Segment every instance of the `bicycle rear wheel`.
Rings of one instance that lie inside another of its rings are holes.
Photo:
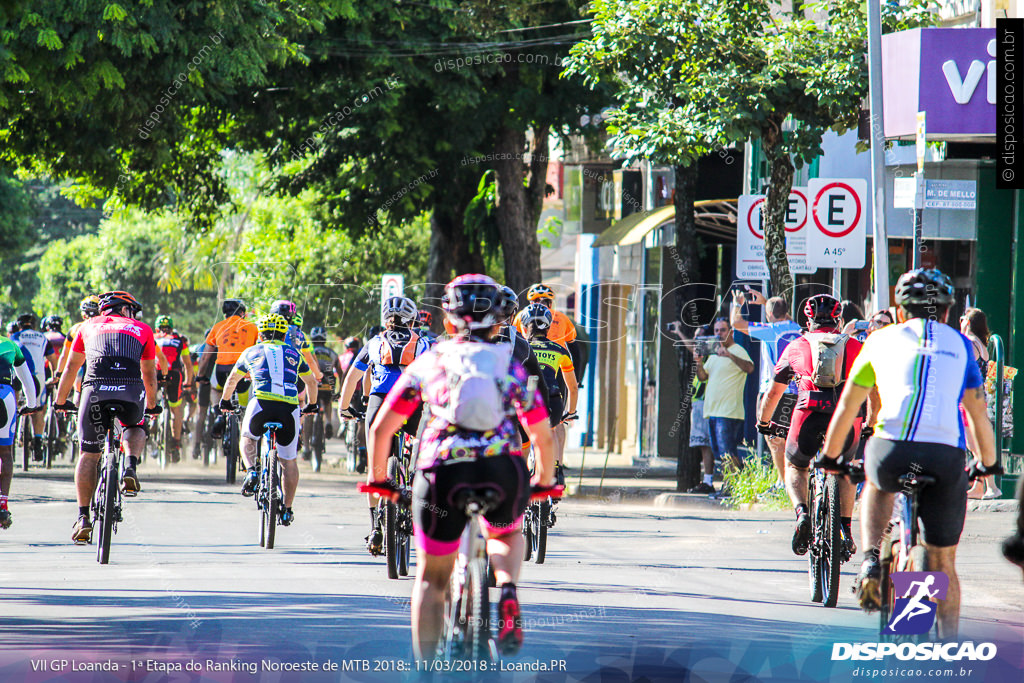
[[[118,464],[116,455],[108,451],[105,455],[106,462],[101,477],[99,492],[100,499],[99,504],[100,517],[99,524],[99,540],[97,552],[97,559],[100,564],[107,564],[109,560],[115,515],[118,480]]]
[[[533,504],[533,550],[534,560],[536,564],[543,564],[546,558],[546,545],[548,532],[547,521],[550,514],[551,505],[550,500],[546,499]]]
[[[825,523],[820,556],[823,594],[823,605],[827,607],[835,607],[838,600],[842,547],[841,516],[838,478],[834,475],[826,475],[824,493],[824,517]]]
[[[56,412],[51,407],[46,416],[44,431],[45,437],[44,441],[45,453],[45,468],[50,470],[57,454],[59,437]]]
[[[314,472],[320,471],[325,450],[325,428],[323,414],[318,412],[314,417],[314,422],[312,436],[313,442],[311,452],[311,464]]]
[[[268,550],[274,548],[279,509],[281,502],[278,497],[278,490],[281,486],[280,477],[278,467],[277,448],[268,451],[267,462],[267,503],[264,509],[265,546]]]
[[[26,415],[20,417],[21,423],[19,426],[21,432],[22,452],[22,465],[23,471],[28,471],[30,461],[32,457],[32,453],[33,439],[31,425],[31,418]]]
[[[823,518],[824,511],[823,498],[823,492],[813,470],[809,477],[809,491],[810,511],[812,527],[812,534],[810,546],[807,554],[808,560],[809,584],[812,602],[820,603],[823,599],[823,584],[819,559],[819,535],[824,523]]]
[[[899,532],[899,525],[892,525],[887,531],[882,540],[879,559],[881,572],[880,577],[880,632],[884,632],[893,611],[895,598],[893,589],[890,585],[890,576],[898,570]]]
[[[226,473],[226,483],[231,484],[236,483],[236,476],[238,467],[239,447],[239,426],[237,418],[234,414],[227,415],[227,422],[223,439],[223,445]]]
[[[467,568],[467,579],[463,594],[463,603],[467,617],[466,626],[465,653],[470,660],[491,660],[490,643],[490,606],[485,561],[481,556],[471,560]]]
[[[525,512],[522,529],[524,537],[524,561],[530,561],[532,557],[533,547],[533,527],[532,522],[533,514],[532,505],[529,505]]]

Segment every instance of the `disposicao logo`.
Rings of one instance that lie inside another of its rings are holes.
[[[949,580],[943,572],[896,572],[891,575],[895,597],[893,612],[888,623],[882,632],[886,634],[915,635],[928,633],[935,622],[937,607],[936,599],[945,599],[947,595]]]

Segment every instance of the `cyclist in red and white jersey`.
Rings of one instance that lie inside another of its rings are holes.
[[[514,654],[522,645],[522,627],[516,584],[524,552],[524,540],[520,528],[530,496],[529,472],[518,446],[517,421],[524,426],[537,452],[537,483],[549,487],[554,481],[553,437],[543,399],[533,387],[523,366],[512,357],[509,345],[492,342],[509,310],[497,283],[483,275],[463,275],[450,282],[441,304],[458,334],[415,359],[390,390],[368,434],[371,460],[368,482],[385,482],[391,437],[408,417],[426,403],[430,417],[423,432],[413,489],[413,517],[418,559],[412,609],[413,644],[418,658],[433,658],[441,629],[444,598],[454,567],[460,538],[468,520],[464,511],[452,504],[453,493],[462,488],[488,486],[500,491],[500,503],[480,520],[487,539],[487,549],[501,595],[498,607],[499,622],[498,647],[504,654]],[[478,375],[472,376],[480,393],[476,395],[448,373],[456,364],[491,355],[492,362],[475,366],[497,368],[491,384]],[[470,424],[482,429],[484,421],[495,426],[478,431],[463,425]],[[476,398],[454,398],[465,390]]]
[[[78,410],[81,455],[75,473],[79,515],[71,537],[77,545],[89,542],[92,530],[88,509],[97,485],[98,465],[105,436],[101,412],[96,406],[113,405],[119,408],[118,419],[123,429],[122,444],[129,460],[121,481],[126,494],[134,494],[141,490],[135,469],[147,439],[142,425],[146,414],[157,414],[156,342],[151,328],[135,318],[143,309],[132,295],[121,290],[102,294],[99,305],[100,315],[89,320],[80,327],[72,344],[72,349],[58,386],[55,402],[58,406],[65,405],[78,369],[84,365],[86,369]]]

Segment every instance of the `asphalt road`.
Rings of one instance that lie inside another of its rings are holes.
[[[128,500],[107,567],[95,562],[95,546],[75,547],[69,538],[76,511],[70,465],[16,474],[11,504],[15,525],[0,534],[3,615],[0,619],[0,681],[201,680],[219,681],[390,680],[409,678],[416,668],[409,644],[409,600],[413,579],[387,580],[383,558],[371,558],[363,548],[369,517],[354,476],[303,470],[294,526],[279,529],[276,549],[267,552],[258,546],[258,514],[252,502],[224,483],[222,470],[183,465],[160,473],[148,462],[140,470],[144,493]],[[701,681],[782,680],[859,680],[851,662],[831,662],[832,643],[878,641],[877,618],[857,611],[847,590],[856,567],[846,564],[839,608],[827,610],[808,601],[806,561],[790,553],[791,513],[732,512],[721,508],[657,509],[648,504],[611,504],[602,499],[563,500],[544,565],[526,565],[519,585],[526,629],[525,650],[502,664],[507,679],[628,681],[640,678]],[[1011,513],[970,513],[959,559],[964,594],[962,638],[999,642],[1000,656],[961,680],[1020,680],[1024,606],[1021,573],[999,557],[998,543],[1014,522]],[[89,670],[99,664],[120,667],[115,673]],[[556,671],[508,671],[547,666]]]

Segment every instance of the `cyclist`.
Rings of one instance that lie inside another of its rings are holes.
[[[544,370],[537,358],[532,347],[525,337],[519,333],[514,325],[518,308],[518,299],[515,292],[510,287],[502,285],[500,288],[504,296],[505,310],[501,312],[503,316],[502,323],[499,333],[495,336],[494,341],[498,343],[511,343],[513,348],[513,357],[523,365],[529,376],[537,378],[537,387],[542,397],[547,396],[549,391],[546,380]],[[525,431],[520,429],[521,436],[526,437]],[[523,445],[525,453],[528,441]]]
[[[193,369],[187,340],[174,329],[173,321],[169,315],[160,315],[156,321],[157,330],[155,340],[168,364],[168,370],[165,375],[163,387],[172,416],[172,441],[170,458],[172,462],[177,462],[180,458],[181,437],[184,412],[183,397],[193,381]]]
[[[206,420],[210,405],[211,384],[209,380],[209,373],[205,376],[200,375],[200,361],[204,357],[207,346],[204,339],[209,335],[211,329],[207,329],[201,338],[203,340],[196,348],[195,353],[190,353],[191,360],[193,367],[193,376],[195,380],[193,387],[195,402],[191,407],[194,412],[190,414],[189,420],[192,426],[193,442],[192,455],[193,459],[199,459],[204,435],[206,428]]]
[[[98,467],[105,437],[102,420],[97,419],[96,405],[113,404],[119,407],[118,419],[122,428],[122,447],[129,458],[120,483],[127,495],[136,495],[141,489],[136,473],[139,457],[144,449],[146,436],[143,425],[145,416],[158,414],[156,364],[157,348],[151,327],[136,319],[143,308],[129,292],[111,291],[100,296],[99,315],[81,326],[74,339],[71,352],[57,388],[55,400],[58,407],[74,408],[66,402],[78,369],[84,365],[86,372],[78,407],[79,436],[81,451],[75,474],[79,514],[73,529],[72,540],[77,544],[89,543],[93,531],[88,510],[98,481]]]
[[[288,321],[282,316],[271,313],[262,317],[258,323],[259,339],[258,343],[244,351],[237,361],[224,387],[224,394],[229,397],[243,378],[251,378],[254,399],[248,402],[241,429],[242,455],[248,470],[242,489],[243,496],[253,496],[259,477],[256,458],[258,442],[266,431],[266,422],[280,422],[283,426],[276,433],[278,456],[281,462],[284,496],[281,523],[286,526],[295,521],[292,507],[299,477],[297,462],[299,419],[300,379],[304,387],[304,406],[315,400],[317,389],[309,367],[298,352],[284,341],[288,330]],[[233,410],[230,400],[222,399],[219,406],[222,411]]]
[[[387,394],[407,366],[417,357],[427,350],[427,342],[410,327],[416,320],[417,310],[413,300],[402,296],[394,296],[386,299],[382,304],[381,314],[385,329],[369,341],[356,358],[351,369],[345,378],[339,401],[340,414],[348,420],[356,416],[350,411],[351,400],[358,384],[368,369],[371,370],[365,417],[367,436],[376,414],[382,405]],[[372,528],[367,538],[367,549],[373,555],[380,555],[383,547],[383,534],[373,497],[368,495]],[[416,412],[405,425],[404,431],[415,437],[417,432],[419,416]]]
[[[256,325],[245,318],[247,308],[241,299],[226,299],[222,305],[223,320],[216,323],[207,334],[198,374],[201,382],[211,384],[210,399],[212,404],[220,401],[223,387],[242,352],[256,343],[258,334]],[[225,416],[218,414],[210,427],[210,435],[215,439],[222,437],[226,422]]]
[[[759,415],[758,430],[765,435],[771,435],[770,423],[777,404],[790,382],[797,381],[798,396],[792,415],[785,448],[786,459],[785,486],[796,511],[797,521],[792,540],[792,551],[799,556],[807,553],[812,533],[812,523],[808,506],[808,485],[809,467],[821,447],[829,421],[837,405],[840,391],[861,348],[860,342],[840,333],[842,308],[839,300],[827,293],[810,297],[805,303],[804,310],[808,323],[808,332],[788,343],[775,367],[773,382],[762,403]],[[851,554],[856,551],[851,528],[851,520],[856,491],[854,486],[845,478],[840,481],[841,526],[844,543]],[[857,440],[851,434],[842,450],[852,458],[856,451]],[[858,415],[858,437],[862,418]]]
[[[327,345],[327,332],[322,326],[312,328],[310,335],[313,355],[318,364],[323,379],[318,384],[317,404],[324,413],[324,418],[325,439],[331,439],[334,433],[331,404],[338,380],[341,375],[339,355]],[[311,415],[303,429],[305,435],[304,444],[305,448],[309,450],[309,437],[312,427]]]
[[[578,388],[572,360],[567,348],[549,339],[547,333],[551,326],[553,317],[551,311],[541,304],[530,304],[517,317],[517,323],[526,331],[528,341],[543,371],[548,391],[546,401],[555,440],[556,477],[558,485],[564,485],[564,474],[561,463],[565,441],[565,422],[576,418],[576,405],[578,397]],[[566,397],[568,401],[568,410],[566,410]]]
[[[952,281],[937,269],[915,269],[901,275],[895,287],[897,323],[871,333],[852,369],[826,437],[821,462],[826,469],[840,469],[846,459],[839,455],[867,394],[875,388],[882,399],[872,437],[866,442],[864,465],[867,482],[863,491],[861,527],[865,558],[855,584],[859,604],[867,611],[879,609],[881,600],[878,549],[893,508],[894,494],[900,490],[899,477],[912,471],[936,479],[935,483],[921,490],[918,505],[921,532],[928,559],[928,571],[943,572],[949,579],[947,595],[937,605],[938,639],[957,639],[960,591],[955,565],[956,550],[965,521],[967,492],[965,424],[960,420],[959,404],[965,408],[967,426],[979,445],[978,462],[971,467],[975,475],[1001,474],[996,462],[993,430],[987,415],[983,378],[973,356],[970,340],[946,323],[955,300]]]
[[[433,317],[431,312],[425,309],[418,310],[417,319],[418,323],[417,332],[428,342],[428,346],[432,346],[439,341],[437,335],[430,330],[432,323]]]
[[[35,329],[36,317],[33,313],[24,313],[17,318],[18,330],[9,338],[21,348],[31,371],[35,384],[35,392],[40,406],[44,405],[46,397],[47,366],[55,362],[54,351],[47,337],[41,332]],[[43,436],[45,415],[44,411],[33,411],[29,419],[33,434],[33,458],[37,461],[43,460]]]
[[[66,337],[62,332],[63,322],[63,317],[56,315],[51,315],[43,318],[41,324],[44,334],[49,342],[58,359]]]
[[[12,517],[8,507],[8,499],[12,482],[14,465],[12,445],[15,439],[15,428],[17,423],[18,409],[13,385],[16,376],[24,390],[26,409],[22,412],[30,412],[40,405],[35,394],[35,385],[25,357],[20,347],[8,338],[0,336],[0,528],[5,529],[11,526]]]
[[[413,643],[417,658],[433,658],[439,638],[444,600],[467,519],[463,510],[452,505],[453,493],[466,487],[489,486],[499,490],[501,502],[481,519],[490,560],[500,590],[498,648],[505,654],[513,654],[521,647],[523,636],[516,584],[524,552],[521,520],[530,497],[529,476],[524,459],[516,447],[516,418],[525,427],[538,453],[536,483],[549,487],[553,481],[553,439],[542,397],[528,388],[528,375],[506,346],[488,344],[498,331],[505,304],[497,283],[483,275],[463,275],[450,282],[441,305],[459,333],[455,338],[442,342],[415,360],[395,383],[368,434],[372,465],[367,481],[385,482],[391,435],[424,403],[429,407],[429,421],[423,435],[413,487],[413,517],[418,561],[412,608]],[[478,362],[477,368],[490,367],[495,382],[460,383],[460,377],[449,377],[450,368]]]
[[[302,330],[303,319],[297,312],[296,306],[293,302],[285,300],[276,300],[271,305],[269,313],[281,315],[289,324],[285,342],[300,352],[313,374],[315,380],[319,383],[323,380],[319,365],[314,356],[312,348]]]

